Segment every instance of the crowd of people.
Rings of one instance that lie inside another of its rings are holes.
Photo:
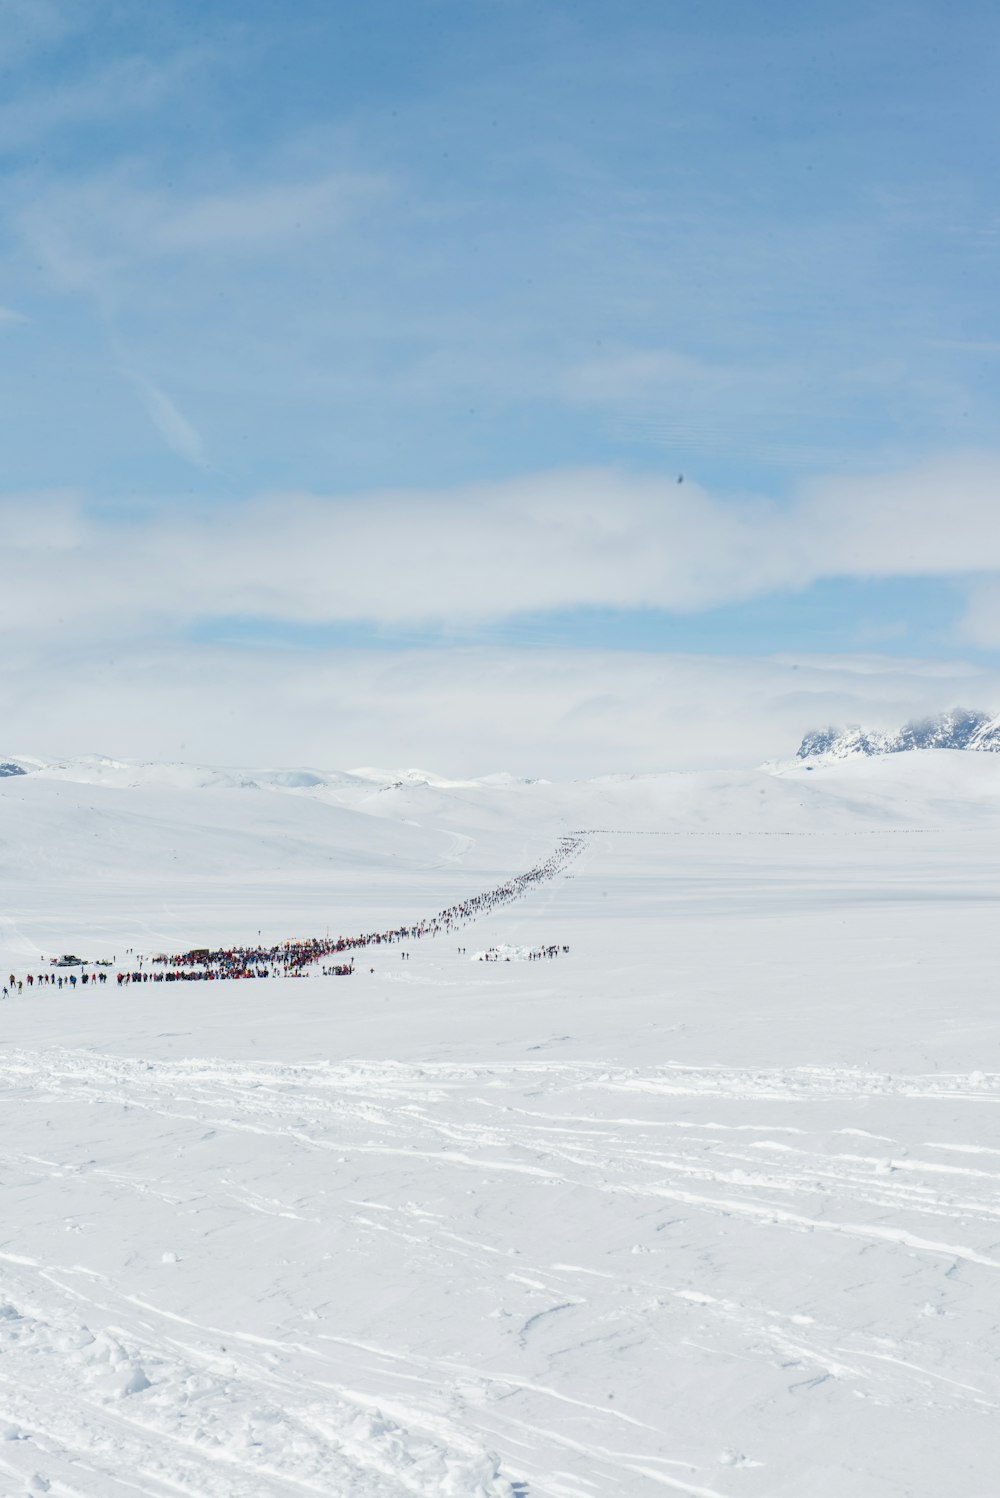
[[[19,979],[13,974],[9,975],[8,983],[2,986],[2,997],[6,998],[13,992],[22,993],[25,986],[31,989],[35,987],[51,986],[60,990],[65,986],[74,989],[78,986],[105,984],[108,976],[106,972],[89,972],[84,970],[64,975],[60,973],[28,973],[23,979]]]
[[[296,976],[313,963],[361,950],[447,934],[523,896],[531,887],[556,877],[583,848],[583,836],[571,835],[561,838],[554,853],[543,862],[493,888],[469,898],[419,922],[353,936],[316,937],[274,945],[233,946],[213,949],[197,948],[181,954],[156,956],[152,960],[176,980],[191,976],[235,979]],[[334,964],[329,970],[339,976],[354,972],[353,955],[349,961]]]
[[[119,989],[137,984],[303,976],[309,965],[331,957],[342,959],[322,966],[323,975],[346,976],[353,974],[355,951],[449,934],[521,897],[534,886],[556,877],[581,850],[586,839],[580,833],[562,837],[552,855],[528,871],[416,923],[353,936],[315,937],[280,944],[199,948],[175,955],[160,954],[151,958],[151,968],[129,948],[126,957],[127,966],[114,974]],[[3,997],[27,987],[51,985],[57,988],[107,984],[107,972],[90,971],[82,964],[68,975],[53,973],[28,974],[23,980],[12,974],[3,989]],[[549,946],[531,952],[531,957],[552,957],[569,948]]]
[[[476,954],[473,960],[491,962],[518,960],[532,961],[553,958],[569,952],[569,945],[548,944],[538,948],[528,949],[500,947],[493,947]]]
[[[118,987],[144,983],[215,980],[231,976],[262,979],[276,975],[265,968],[243,971],[237,974],[232,974],[212,968],[172,968],[164,971],[151,971],[143,969],[119,972],[116,976]],[[153,958],[153,962],[159,962],[160,958]]]

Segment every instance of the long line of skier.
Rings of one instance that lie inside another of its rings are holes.
[[[180,954],[154,956],[151,961],[163,971],[118,974],[118,981],[196,981],[297,976],[310,964],[338,954],[352,953],[365,948],[408,942],[449,933],[523,896],[532,887],[556,877],[581,851],[586,839],[580,835],[568,835],[561,838],[554,852],[543,862],[493,888],[459,902],[432,916],[416,923],[352,936],[316,937],[269,946],[259,945],[193,949]],[[337,964],[336,968],[346,972],[354,966],[352,962]]]

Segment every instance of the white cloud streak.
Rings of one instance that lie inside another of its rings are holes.
[[[123,168],[78,184],[57,184],[38,189],[17,216],[17,226],[26,244],[39,256],[62,287],[97,291],[114,287],[116,279],[128,271],[136,273],[169,257],[231,253],[242,248],[263,251],[298,237],[331,235],[390,189],[386,176],[354,172],[329,172],[300,179],[258,183],[250,188],[216,188],[212,191],[169,191],[145,185],[132,168]]]
[[[117,58],[99,71],[61,86],[55,84],[45,89],[29,89],[21,96],[9,95],[0,107],[0,146],[9,151],[34,143],[52,132],[83,126],[96,121],[120,119],[124,113],[155,109],[188,78],[194,68],[205,60],[199,53],[179,54],[165,62],[154,62],[140,55]]]
[[[7,545],[10,581],[0,593],[0,622],[6,630],[38,632],[71,622],[98,637],[110,631],[184,628],[194,622],[238,616],[310,624],[361,621],[398,628],[436,623],[465,628],[525,613],[586,607],[653,608],[689,613],[782,590],[802,589],[821,578],[957,577],[977,583],[1000,570],[1000,458],[971,455],[928,464],[907,473],[809,485],[786,507],[764,500],[723,501],[694,485],[604,472],[566,472],[439,492],[395,492],[338,498],[280,493],[194,511],[165,505],[124,525],[88,516],[82,502],[39,496],[27,531],[21,518],[22,496],[0,502],[0,525],[14,515],[20,540]],[[150,412],[167,441],[192,463],[205,461],[198,433],[162,392],[143,381]],[[970,638],[1000,644],[1000,617],[982,601],[969,617]],[[74,544],[52,556],[50,511],[55,502],[61,528],[72,515]]]
[[[212,194],[187,201],[175,210],[158,213],[150,240],[154,249],[169,251],[200,251],[216,247],[255,243],[298,233],[308,233],[320,227],[332,228],[380,190],[378,178],[344,174],[296,183],[278,184],[242,192]]]
[[[0,31],[0,63],[7,66],[24,62],[35,53],[63,40],[85,21],[86,7],[54,3],[56,0],[5,0],[3,8],[3,25]]]
[[[130,372],[129,377],[138,389],[147,412],[169,448],[186,461],[196,467],[205,468],[207,463],[202,437],[192,423],[164,391],[144,377]]]

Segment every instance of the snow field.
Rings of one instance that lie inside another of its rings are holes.
[[[933,830],[893,830],[853,781],[837,828],[594,833],[572,869],[463,933],[373,953],[352,978],[139,988],[127,993],[23,995],[0,1009],[0,1491],[102,1498],[276,1498],[314,1492],[346,1498],[647,1498],[669,1492],[736,1498],[930,1498],[995,1494],[995,1427],[1000,1397],[994,1309],[1000,1272],[1000,1087],[993,910],[1000,890],[992,843],[971,803],[933,818],[925,801],[910,809]],[[365,865],[315,826],[309,855],[271,889],[274,935],[310,934],[298,917],[343,894],[368,926],[429,912],[535,862],[549,850],[494,796],[459,844],[422,828],[424,862],[393,863],[394,823],[384,818]],[[16,942],[42,952],[62,920],[82,933],[101,892],[115,891],[106,934],[117,942],[184,891],[171,870],[143,861],[133,895],[109,853],[91,886],[61,885],[62,909],[46,904],[47,875],[10,882]],[[237,890],[211,870],[231,834],[206,828],[173,931],[188,938],[230,939],[242,889],[263,902],[281,819],[272,806],[268,849]],[[571,946],[557,962],[469,965],[471,951],[553,943]],[[907,765],[885,803],[914,795]],[[134,811],[160,815],[143,788]],[[288,836],[301,848],[297,809]]]

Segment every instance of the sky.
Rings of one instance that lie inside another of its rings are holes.
[[[987,4],[859,4],[550,0],[157,0],[0,0],[0,493],[3,752],[335,765],[422,763],[442,773],[586,774],[741,764],[792,754],[803,732],[832,721],[884,725],[957,704],[1000,711],[1000,125],[995,107],[1000,15]]]

